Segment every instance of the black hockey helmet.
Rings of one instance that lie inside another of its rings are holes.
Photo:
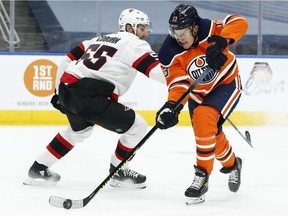
[[[199,17],[197,11],[193,6],[186,4],[181,4],[177,6],[171,14],[169,20],[170,30],[175,31],[173,30],[185,29],[183,28],[191,27],[191,29],[197,24],[198,24]]]

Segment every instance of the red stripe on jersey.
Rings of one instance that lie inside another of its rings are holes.
[[[81,50],[85,51],[85,48],[82,42],[79,46]]]
[[[76,60],[75,56],[71,53],[70,52],[66,54],[71,60],[71,61]]]
[[[71,61],[76,60],[80,58],[81,57],[85,50],[85,48],[82,42],[78,47],[76,47],[70,51],[70,52],[66,54],[71,60]]]
[[[114,93],[112,93],[111,98],[112,100],[118,102],[119,97],[120,96]]]
[[[69,84],[72,84],[80,80],[80,79],[71,74],[70,74],[65,71],[62,76],[60,80],[61,82]]]
[[[139,58],[135,61],[134,62],[132,65],[132,67],[136,69],[139,64],[148,56],[151,54],[148,52],[146,53]]]
[[[150,65],[147,69],[146,73],[145,74],[148,78],[150,73],[150,72],[154,67],[160,63],[159,61],[156,61]]]

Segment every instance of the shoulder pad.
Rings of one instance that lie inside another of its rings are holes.
[[[198,38],[199,42],[200,42],[205,39],[209,36],[209,33],[212,27],[212,21],[208,19],[204,19],[199,17],[199,25]]]
[[[158,54],[159,60],[162,65],[167,66],[171,63],[172,60],[175,56],[176,55],[186,50],[181,46],[178,43],[174,38],[169,35],[167,35],[160,49]]]

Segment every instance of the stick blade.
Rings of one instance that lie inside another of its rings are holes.
[[[60,208],[69,209],[74,209],[83,208],[84,206],[83,200],[75,200],[67,199],[60,197],[56,196],[52,196],[49,198],[49,202],[52,206]]]
[[[249,132],[250,131],[245,131],[245,135],[246,139],[247,140],[249,145],[253,148],[251,140],[251,136]]]

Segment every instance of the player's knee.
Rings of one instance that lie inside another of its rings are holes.
[[[146,132],[148,127],[147,123],[144,118],[140,115],[136,113],[135,114],[135,120],[132,126],[131,127],[126,133],[130,134],[136,136],[134,135],[144,136],[144,135]]]
[[[217,132],[217,124],[219,120],[220,116],[220,114],[218,110],[213,107],[209,106],[198,106],[198,107],[194,109],[192,121],[195,133],[195,134],[207,136],[218,133]]]
[[[61,132],[61,136],[73,145],[77,144],[78,143],[82,142],[87,138],[91,136],[93,130],[93,126],[90,126],[82,130],[78,131],[73,131],[71,127],[69,126],[67,129]]]
[[[135,120],[133,124],[128,131],[123,134],[120,138],[121,143],[125,143],[125,145],[130,147],[132,148],[137,145],[139,141],[143,138],[147,131],[148,126],[144,118],[138,114],[136,112]]]

